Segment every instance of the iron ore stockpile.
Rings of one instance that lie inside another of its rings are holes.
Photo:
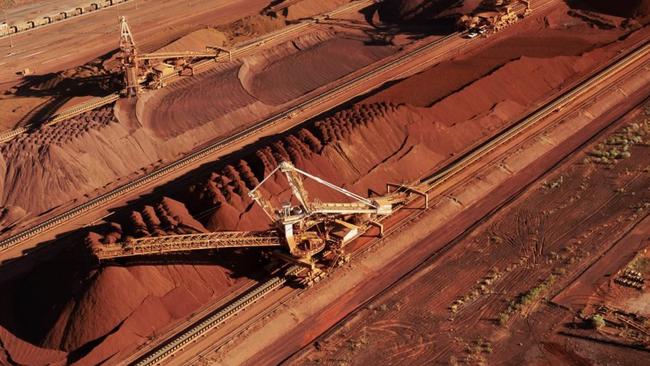
[[[650,1],[550,0],[416,0],[44,1],[0,1],[4,16],[0,35],[0,365],[200,365],[585,364],[647,365],[650,341]]]

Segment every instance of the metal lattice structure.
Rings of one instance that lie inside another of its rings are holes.
[[[98,259],[103,260],[146,255],[156,255],[169,253],[193,251],[198,250],[229,248],[256,247],[280,247],[283,242],[276,231],[248,232],[232,231],[234,232],[216,232],[139,238],[121,243],[107,244],[94,247],[94,252]]]
[[[142,60],[158,60],[173,59],[184,58],[188,59],[197,58],[213,58],[218,55],[216,51],[197,52],[191,51],[184,51],[180,52],[167,52],[147,53],[139,54],[138,58]]]
[[[136,44],[133,36],[129,26],[124,15],[120,19],[120,39],[119,48],[122,50],[130,49],[135,51]]]
[[[320,214],[336,214],[340,215],[353,214],[390,214],[391,209],[391,205],[382,205],[382,202],[366,198],[337,186],[321,178],[298,169],[289,162],[283,161],[261,182],[249,192],[249,196],[258,203],[267,215],[273,220],[283,219],[282,215],[278,215],[280,210],[275,209],[259,194],[258,189],[277,171],[284,173],[294,196],[298,201],[305,215]],[[325,203],[318,201],[310,201],[308,192],[304,189],[303,177],[308,178],[326,187],[342,194],[355,201],[346,203]]]
[[[120,39],[119,43],[124,74],[125,95],[130,96],[135,96],[140,93],[139,78],[138,79],[139,68],[136,44],[125,17],[120,17]]]
[[[171,235],[133,239],[120,243],[98,245],[94,250],[96,257],[101,260],[148,255],[153,255],[209,249],[255,247],[284,247],[284,259],[315,269],[313,257],[327,248],[339,252],[351,240],[358,235],[362,226],[369,224],[380,225],[373,221],[374,217],[390,215],[396,205],[401,204],[408,198],[404,192],[394,192],[381,197],[365,198],[296,168],[292,163],[286,161],[279,164],[259,185],[249,192],[250,197],[257,202],[274,222],[275,230],[252,232],[219,232],[179,235]],[[284,173],[294,196],[299,202],[299,206],[293,206],[289,203],[275,209],[257,190],[277,171]],[[322,202],[318,200],[310,200],[303,183],[304,176],[322,185],[353,199],[353,202]]]
[[[312,202],[310,205],[311,212],[321,214],[335,214],[339,215],[352,214],[377,214],[377,208],[371,207],[364,203],[359,202],[339,203],[332,203]]]

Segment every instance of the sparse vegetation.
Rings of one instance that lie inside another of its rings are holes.
[[[644,211],[645,210],[650,208],[650,202],[640,202],[630,206],[630,209],[634,211],[636,213],[640,213]]]
[[[598,314],[596,314],[591,317],[591,326],[595,329],[599,329],[605,326],[605,321],[602,315]]]
[[[506,325],[510,317],[510,315],[506,312],[501,312],[499,315],[498,321],[499,325],[504,326]]]
[[[558,267],[560,268],[555,268],[552,273],[556,276],[560,276],[565,275],[567,271],[565,267]]]
[[[646,253],[642,253],[636,257],[628,264],[627,269],[633,270],[639,272],[643,274],[648,274],[650,271],[650,258],[644,255]]]
[[[492,244],[499,244],[503,243],[503,238],[499,237],[501,236],[494,235],[490,235],[488,239],[491,245]]]
[[[452,314],[458,312],[463,305],[467,303],[475,300],[481,295],[487,294],[491,292],[491,289],[490,289],[494,282],[502,276],[502,272],[500,272],[498,268],[493,268],[480,280],[476,282],[476,283],[470,292],[456,299],[449,307]]]
[[[467,354],[467,360],[472,362],[472,364],[478,363],[479,364],[484,364],[486,360],[485,361],[485,356],[492,353],[493,349],[492,345],[490,341],[482,337],[465,344],[465,351]]]
[[[506,309],[498,315],[498,321],[499,325],[505,325],[513,314],[520,312],[523,308],[532,303],[557,280],[558,276],[552,273],[547,279],[529,290],[521,294],[515,299],[511,301]]]
[[[617,160],[626,159],[631,157],[630,147],[636,145],[646,145],[649,143],[643,140],[650,135],[650,118],[643,118],[645,119],[631,123],[612,136],[608,137],[604,142],[598,144],[595,149],[588,153],[589,157],[585,158],[583,162],[594,162],[606,165],[614,164]]]
[[[368,344],[368,340],[367,335],[363,334],[356,339],[352,339],[348,340],[348,344],[350,351],[355,351],[359,350],[364,346]]]
[[[560,175],[560,177],[554,180],[549,182],[545,181],[543,183],[543,188],[548,189],[554,189],[559,188],[564,181],[564,176],[562,175]]]

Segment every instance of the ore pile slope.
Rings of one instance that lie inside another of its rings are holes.
[[[290,21],[311,17],[315,14],[319,14],[324,13],[332,9],[343,5],[349,2],[348,0],[330,0],[326,2],[321,0],[304,0],[290,5],[281,13],[285,14],[286,19]]]
[[[583,5],[576,1],[575,7],[590,10],[594,10],[598,12],[619,17],[633,18],[645,25],[650,19],[650,1],[646,0],[623,1],[615,2],[603,0],[586,0]]]
[[[387,0],[381,4],[379,11],[381,19],[390,22],[403,23],[424,22],[448,17],[451,18],[470,13],[478,7],[482,0]]]
[[[140,98],[135,106],[128,100],[119,101],[113,111],[107,108],[82,115],[53,126],[47,126],[0,146],[0,205],[20,207],[28,213],[36,215],[57,206],[94,193],[110,185],[117,185],[121,179],[141,174],[143,170],[167,162],[211,140],[228,135],[280,110],[297,98],[312,90],[395,52],[395,47],[366,45],[362,38],[331,32],[318,31],[306,34],[291,42],[243,59],[222,65],[191,79],[185,79],[167,88],[151,92]],[[189,46],[214,36],[201,31],[194,35],[200,40],[185,39],[178,42]],[[319,68],[308,67],[316,60],[321,64]],[[293,78],[282,78],[289,69]],[[273,86],[282,86],[279,90]]]
[[[0,168],[4,168],[1,173],[4,178],[4,188],[1,201],[3,206],[15,206],[24,208],[28,212],[39,213],[92,191],[112,181],[116,178],[134,172],[156,160],[171,156],[163,150],[156,149],[156,142],[144,134],[130,131],[128,127],[118,122],[112,108],[104,108],[88,112],[64,123],[42,128],[34,133],[22,135],[8,143],[0,145]]]
[[[205,262],[181,259],[173,264],[160,265],[112,266],[97,269],[78,253],[70,252],[66,252],[53,263],[41,266],[23,279],[21,283],[6,284],[3,290],[14,293],[3,307],[2,323],[10,326],[12,334],[19,334],[25,339],[46,349],[63,351],[75,365],[97,365],[121,351],[133,351],[134,347],[147,341],[148,337],[172,322],[187,316],[204,304],[235,290],[240,272],[255,262],[254,257],[242,256],[233,259],[226,256]],[[143,207],[131,214],[127,222],[108,226],[105,235],[90,234],[86,240],[88,246],[100,238],[105,242],[115,241],[121,232],[136,236],[178,234],[206,231],[202,224],[193,219],[181,203],[167,198],[155,205]],[[254,273],[255,268],[248,268],[245,273]]]

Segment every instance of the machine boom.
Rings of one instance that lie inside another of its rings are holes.
[[[404,204],[412,192],[427,197],[415,187],[389,183],[387,194],[379,197],[365,198],[296,168],[289,161],[281,163],[255,187],[249,191],[249,196],[258,204],[272,221],[274,229],[266,231],[250,232],[219,232],[151,237],[128,240],[122,243],[99,245],[92,249],[99,260],[108,260],[118,258],[192,251],[210,249],[255,247],[259,248],[278,247],[282,250],[273,251],[277,258],[308,268],[310,279],[320,271],[316,265],[317,259],[329,253],[333,255],[336,263],[350,257],[344,253],[345,246],[364,231],[369,226],[377,226],[383,233],[383,227],[377,219],[392,214],[397,206]],[[297,206],[287,203],[278,208],[272,206],[270,199],[264,198],[259,188],[278,171],[284,173],[293,196],[298,202]],[[322,202],[318,200],[309,201],[310,196],[304,186],[304,178],[308,178],[351,199],[353,202]]]
[[[137,256],[152,255],[210,249],[253,247],[282,247],[282,238],[278,236],[277,231],[249,232],[234,232],[216,232],[139,238],[120,243],[101,245],[92,249],[99,260],[103,260]]]

